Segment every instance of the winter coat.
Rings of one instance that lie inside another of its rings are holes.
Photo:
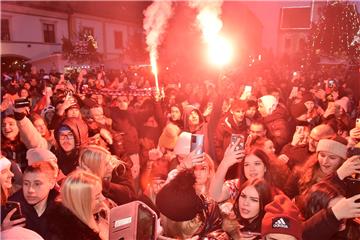
[[[152,115],[148,110],[140,111],[120,110],[119,108],[115,107],[110,108],[109,115],[113,121],[113,130],[124,133],[124,137],[126,140],[124,143],[125,150],[128,155],[139,153],[139,145],[138,128]]]
[[[17,121],[17,125],[19,129],[20,137],[21,140],[25,145],[28,149],[33,148],[41,148],[48,149],[48,151],[51,147],[45,138],[44,139],[34,126],[30,119],[28,118],[24,115],[15,113],[15,118]]]
[[[205,209],[204,211],[205,219],[203,223],[198,229],[194,235],[198,235],[199,239],[216,240],[225,240],[230,239],[226,232],[225,233],[222,229],[222,218],[219,207],[215,201],[207,199],[204,199]]]
[[[50,237],[46,239],[51,240],[101,240],[99,233],[96,232],[84,223],[73,214],[70,210],[65,207],[60,203],[56,203],[49,211],[48,218],[48,228]]]
[[[20,134],[18,135],[14,141],[10,141],[10,140],[6,138],[1,134],[1,154],[11,161],[13,161],[19,165],[22,171],[26,168],[27,164],[26,154],[27,150],[26,146],[25,145],[20,139]]]
[[[49,193],[49,195],[47,201],[47,205],[44,213],[40,216],[39,217],[36,211],[32,205],[28,204],[24,197],[22,188],[20,190],[13,194],[9,199],[9,201],[15,201],[20,203],[23,216],[26,218],[26,223],[25,228],[27,228],[36,232],[41,235],[44,239],[49,239],[49,230],[48,232],[49,223],[47,215],[48,215],[50,210],[54,204],[54,202],[56,198],[59,194],[55,189],[52,189]]]
[[[286,155],[289,159],[287,163],[287,164],[290,169],[294,169],[292,168],[297,167],[302,166],[311,155],[312,153],[308,151],[308,146],[307,144],[302,146],[292,146],[291,143],[287,143],[282,149],[280,153],[280,155],[282,154]]]
[[[287,113],[285,109],[279,106],[278,106],[271,115],[267,116],[263,118],[262,119],[266,127],[268,132],[268,136],[273,142],[275,146],[277,154],[279,152],[284,145],[290,141],[291,136],[291,132],[289,129],[288,118]]]
[[[131,180],[130,182],[131,177],[131,173],[129,168],[124,169],[122,165],[119,165],[118,167],[113,170],[112,175],[111,181],[105,180],[102,181],[103,190],[102,192],[105,197],[109,198],[119,205],[125,204],[135,200],[136,197],[134,185],[133,184]]]
[[[346,228],[342,231],[338,230],[340,226],[343,222],[338,220],[335,216],[331,208],[323,209],[318,212],[308,219],[303,223],[303,240],[319,240],[317,239],[326,240],[358,240],[360,236],[360,232],[359,225],[353,221],[349,219],[346,224]]]
[[[59,147],[55,152],[56,157],[57,155],[58,163],[59,167],[65,175],[66,175],[72,171],[78,166],[78,162],[79,152],[80,148],[86,146],[88,143],[88,128],[86,124],[82,119],[76,118],[66,118],[59,126],[55,131],[55,136],[57,143]],[[75,147],[70,153],[66,153],[61,147],[59,143],[59,130],[63,125],[69,128],[74,136],[75,143]]]

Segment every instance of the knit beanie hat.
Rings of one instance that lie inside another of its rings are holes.
[[[191,220],[195,218],[198,213],[201,213],[204,208],[203,200],[196,194],[194,187],[195,179],[194,173],[189,170],[181,172],[177,174],[173,180],[163,186],[163,187],[159,192],[156,197],[156,205],[160,212],[168,218],[174,221],[178,222]]]
[[[7,230],[1,231],[3,239],[22,240],[43,240],[43,238],[37,233],[29,229],[24,228],[22,227],[14,226]]]
[[[9,161],[6,157],[2,156],[0,159],[0,171],[4,170],[5,169],[11,165],[10,159]]]
[[[26,158],[28,161],[28,165],[31,165],[36,162],[42,161],[57,162],[57,157],[50,151],[46,149],[40,148],[30,148],[26,153]]]
[[[307,109],[303,101],[301,102],[300,103],[291,105],[290,110],[291,114],[295,119],[301,116],[302,115],[307,113]]]
[[[284,195],[277,195],[272,202],[265,206],[265,210],[266,212],[262,221],[261,233],[264,238],[267,234],[276,233],[281,234],[285,234],[296,237],[297,240],[301,240],[303,231],[302,226],[302,222],[300,216],[300,211],[288,197]]]
[[[270,114],[274,111],[278,104],[278,102],[276,98],[274,96],[270,95],[266,95],[259,98],[260,101],[263,105],[266,110],[267,113]]]
[[[162,147],[169,149],[174,149],[176,143],[179,135],[181,131],[180,128],[176,125],[172,123],[170,123],[166,125],[159,139],[159,146]]]
[[[174,153],[178,155],[186,155],[190,153],[191,142],[191,138],[192,134],[189,132],[182,132],[177,139],[174,149]]]
[[[346,159],[347,153],[347,146],[337,141],[329,139],[321,139],[318,144],[317,147],[316,152],[323,151],[328,152],[332,154],[336,155],[342,158],[342,159]]]

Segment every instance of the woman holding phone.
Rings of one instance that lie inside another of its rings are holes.
[[[273,186],[273,179],[269,162],[270,162],[270,157],[262,150],[257,148],[253,149],[246,155],[244,150],[235,150],[236,144],[228,147],[220,164],[210,185],[210,196],[218,202],[221,202],[230,199],[235,200],[239,193],[239,188],[242,184],[248,180],[252,180],[258,178],[263,179],[271,186]],[[239,178],[225,181],[225,177],[229,167],[238,162],[240,163],[239,172]],[[272,187],[273,191],[276,192],[278,191],[276,187]]]
[[[235,228],[235,231],[231,229],[227,226],[222,226],[229,230],[235,236],[231,236],[235,239],[239,238],[249,240],[261,239],[261,223],[263,218],[265,214],[265,206],[272,201],[272,196],[271,187],[265,180],[261,179],[252,179],[254,180],[249,180],[242,184],[240,188],[240,193],[235,201],[234,205],[233,210],[237,218],[226,222],[229,225],[233,228]]]
[[[1,231],[7,230],[13,226],[21,226],[21,227],[25,226],[25,218],[12,219],[16,216],[16,212],[20,210],[18,209],[19,203],[16,207],[16,204],[12,204],[9,202],[7,200],[12,191],[12,177],[15,175],[10,171],[11,163],[7,158],[2,156],[0,159],[0,174],[1,196]],[[17,214],[21,214],[19,212]]]

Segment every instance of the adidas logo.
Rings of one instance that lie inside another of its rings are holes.
[[[277,218],[273,219],[272,223],[272,227],[275,228],[284,228],[288,229],[289,227],[289,220],[285,218],[279,217],[281,218]]]

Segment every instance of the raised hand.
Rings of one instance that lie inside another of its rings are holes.
[[[10,220],[13,215],[17,210],[17,208],[14,208],[8,213],[4,219],[2,224],[1,225],[1,231],[9,229],[14,226],[24,227],[26,219],[24,218],[22,218],[14,220]]]

